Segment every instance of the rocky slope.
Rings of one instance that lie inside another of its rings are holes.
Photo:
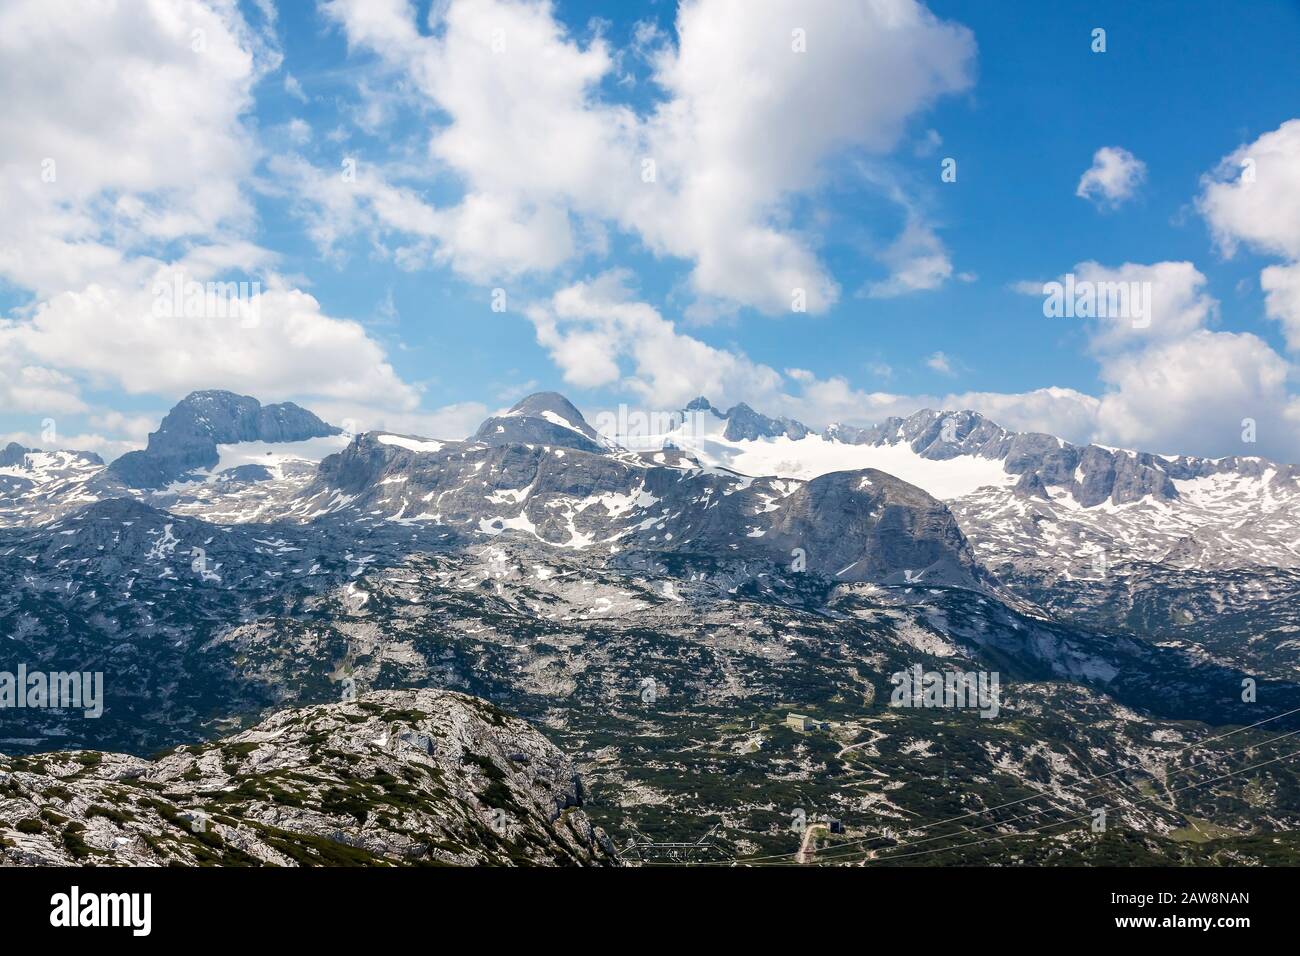
[[[10,442],[0,453],[0,527],[41,523],[49,520],[53,515],[85,505],[99,497],[91,489],[91,482],[104,471],[104,463],[98,455],[89,452],[67,451],[44,451]]]
[[[591,825],[582,810],[582,789],[571,762],[527,724],[480,700],[449,692],[422,690],[368,693],[354,701],[280,712],[249,730],[211,742],[185,747],[153,760],[96,751],[53,752],[26,758],[0,757],[0,856],[10,865],[608,865],[617,862],[602,832]]]

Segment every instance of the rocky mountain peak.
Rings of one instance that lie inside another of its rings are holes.
[[[487,445],[532,444],[572,448],[593,453],[601,453],[605,450],[596,431],[588,424],[579,410],[566,397],[554,392],[539,392],[528,396],[518,402],[506,414],[491,417],[482,423],[473,440]]]
[[[278,443],[300,441],[339,434],[341,430],[324,422],[312,413],[291,402],[263,405],[257,399],[223,390],[193,391],[165,416],[156,432],[150,434],[146,449],[121,456],[108,467],[109,476],[131,488],[161,488],[199,469],[210,469],[220,461],[217,445],[254,441]]]
[[[745,403],[741,402],[732,407],[726,414],[727,426],[723,437],[730,441],[753,440],[761,438],[787,437],[793,440],[798,440],[810,434],[811,430],[800,422],[785,417],[771,418],[755,411]]]
[[[569,400],[559,393],[547,391],[534,393],[522,399],[511,408],[509,414],[531,417],[545,417],[550,413],[558,416],[572,426],[581,430],[589,427],[580,411]]]

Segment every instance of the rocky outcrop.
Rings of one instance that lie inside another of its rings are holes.
[[[0,467],[22,467],[25,462],[28,449],[21,445],[15,442],[11,442],[0,450]]]
[[[971,588],[990,583],[977,563],[952,514],[944,504],[921,489],[880,471],[870,470],[831,473],[812,480],[791,495],[763,540],[776,556],[786,557],[796,548],[804,549],[809,568],[837,580],[872,581],[891,584],[920,583]]]
[[[279,712],[253,728],[221,740],[184,747],[152,761],[119,754],[79,751],[0,759],[0,853],[9,865],[270,865],[297,866],[425,864],[480,865],[606,865],[617,862],[603,832],[593,827],[582,811],[582,788],[571,761],[526,723],[475,697],[428,689],[372,692],[357,700]]]
[[[12,442],[0,450],[0,524],[0,528],[39,522],[95,499],[94,495],[87,493],[87,486],[103,475],[104,463],[98,454],[82,451],[44,451]]]
[[[723,437],[729,441],[752,440],[760,438],[788,437],[793,440],[798,440],[811,433],[811,429],[797,421],[783,417],[774,419],[758,413],[744,403],[738,403],[725,414],[727,424]]]

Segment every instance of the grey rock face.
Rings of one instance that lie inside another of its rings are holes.
[[[713,407],[706,397],[702,396],[698,396],[686,405],[684,411],[689,412],[712,412],[715,416],[720,418],[725,417],[723,413]]]
[[[265,466],[256,464],[248,464],[222,470],[218,475],[217,480],[223,482],[251,482],[268,481],[272,479],[272,474]]]
[[[244,732],[209,743],[181,748],[154,761],[90,751],[45,754],[40,759],[0,757],[2,856],[9,865],[278,865],[289,866],[454,864],[459,865],[616,865],[608,840],[582,813],[581,786],[572,762],[528,724],[479,699],[455,693],[426,690],[370,692],[356,701],[282,711]]]
[[[800,422],[783,417],[774,419],[758,413],[744,403],[739,403],[726,413],[727,427],[723,437],[730,441],[751,440],[759,438],[784,436],[796,440],[810,434],[810,430]]]
[[[986,580],[952,514],[944,504],[918,488],[882,472],[870,469],[821,475],[790,496],[789,504],[780,510],[771,532],[762,539],[782,558],[798,547],[806,550],[810,567],[837,580],[874,581],[892,584],[919,582],[973,588]]]
[[[596,432],[590,426],[575,406],[558,393],[544,392],[531,395],[514,405],[506,415],[491,417],[482,424],[474,437],[475,441],[490,445],[505,445],[514,443],[537,444],[572,448],[590,452],[600,452],[603,447]]]
[[[108,476],[131,488],[162,488],[195,470],[213,468],[219,461],[217,445],[249,441],[288,442],[339,434],[340,430],[321,421],[317,416],[289,402],[264,406],[255,399],[225,391],[213,390],[192,393],[170,411],[156,432],[150,434],[147,449],[122,455],[107,468]]]
[[[25,447],[15,442],[10,442],[4,449],[0,449],[0,467],[21,467],[25,462],[27,450]]]

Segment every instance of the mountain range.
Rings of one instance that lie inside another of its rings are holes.
[[[558,842],[538,816],[536,852],[519,850],[515,862],[612,862],[603,844],[701,839],[721,858],[792,854],[791,814],[822,812],[842,821],[840,860],[874,859],[956,811],[984,812],[1015,849],[989,847],[989,859],[1222,862],[1271,858],[1266,833],[1290,833],[1300,819],[1300,788],[1287,763],[1215,783],[1292,723],[1290,716],[1224,741],[1218,735],[1300,707],[1300,491],[1297,467],[1248,456],[1210,459],[1133,452],[1008,431],[972,411],[924,411],[867,428],[834,425],[820,431],[738,405],[724,412],[697,398],[658,434],[599,433],[563,395],[532,394],[461,440],[373,431],[350,436],[295,405],[206,390],[189,395],[166,416],[145,447],[106,465],[94,455],[8,446],[0,455],[0,621],[12,658],[34,669],[104,673],[105,713],[96,721],[53,709],[0,712],[0,749],[28,756],[81,749],[147,777],[159,772],[139,758],[169,747],[243,746],[264,722],[303,706],[356,715],[342,695],[458,691],[520,716],[573,758],[588,824]],[[1000,716],[890,707],[892,675],[914,667],[1000,675]],[[0,811],[9,824],[69,813],[31,795],[66,787],[90,850],[123,860],[132,836],[85,817],[103,782],[72,768],[76,754],[43,761],[64,781],[44,782],[7,770],[29,804]],[[384,858],[407,853],[428,821],[373,807],[347,827],[303,814],[290,829],[310,844],[327,831]],[[1113,776],[1114,833],[1022,834],[1001,803],[1036,800],[1085,815],[1098,801],[1097,774]],[[171,813],[212,811],[210,792],[238,792],[244,781],[232,766],[218,787],[172,789]],[[71,851],[35,825],[5,854],[20,862],[52,861]],[[223,823],[222,839],[264,862],[285,862],[263,831]],[[467,784],[441,798],[482,820],[498,808]],[[265,792],[248,790],[231,818],[267,822]],[[335,781],[285,789],[310,808]],[[448,849],[448,861],[483,862],[491,850]],[[820,731],[791,730],[788,713],[813,714]],[[382,853],[364,831],[382,817],[386,846]],[[161,809],[138,832],[159,840]],[[193,846],[153,856],[194,862]]]

